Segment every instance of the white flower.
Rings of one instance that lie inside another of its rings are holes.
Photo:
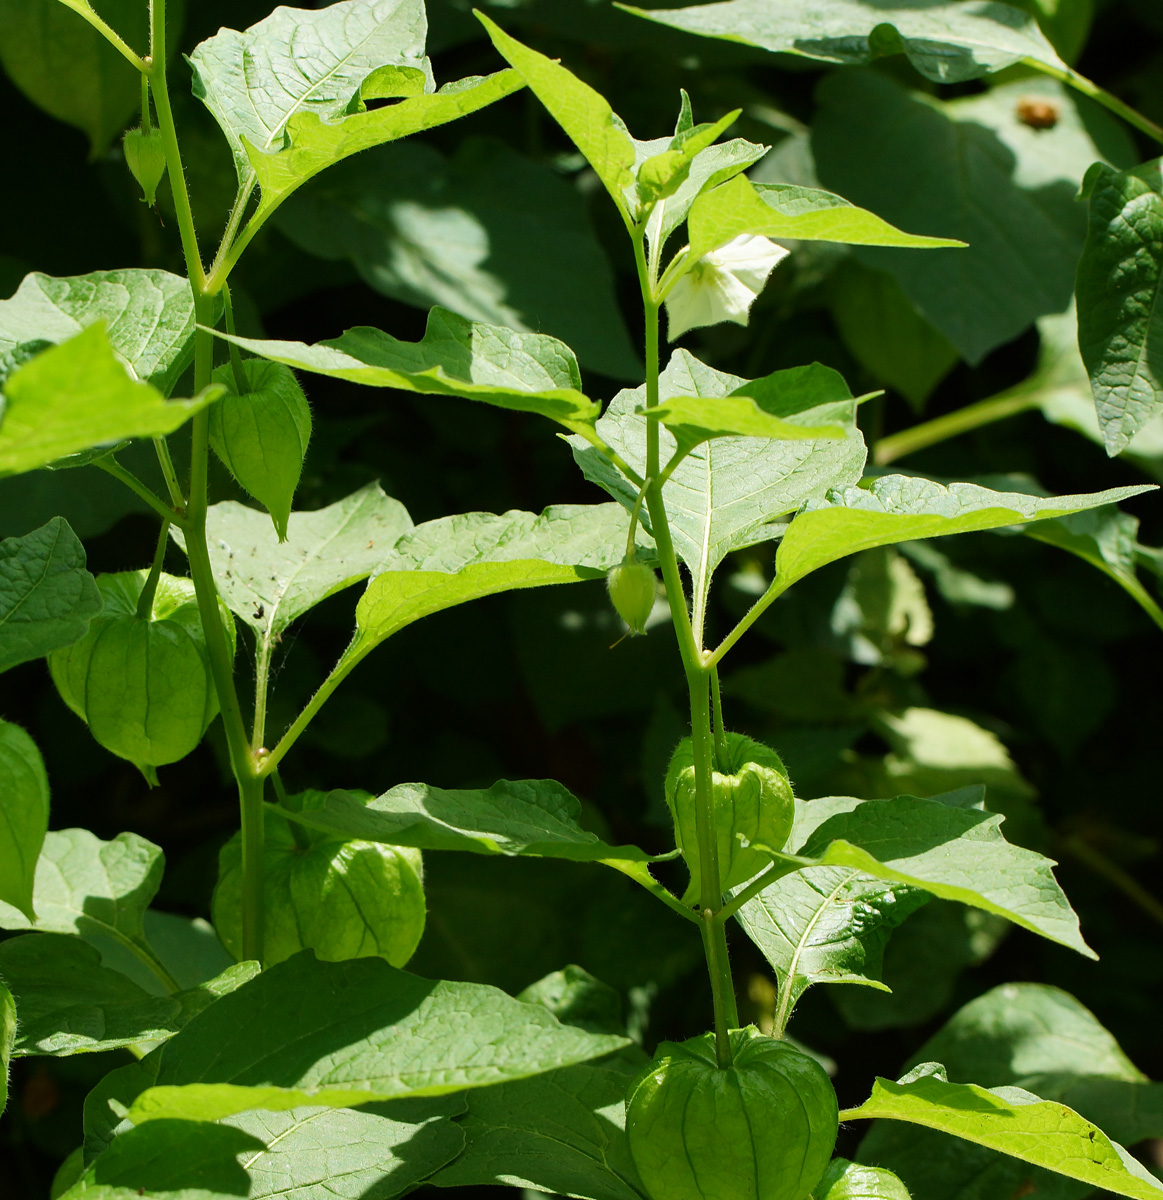
[[[725,245],[704,255],[678,280],[665,302],[668,320],[668,339],[672,342],[690,329],[728,321],[747,326],[750,308],[774,267],[790,253],[764,236],[741,235]]]

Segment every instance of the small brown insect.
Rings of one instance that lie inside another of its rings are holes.
[[[1051,101],[1035,97],[1023,97],[1018,103],[1016,109],[1016,115],[1022,123],[1033,129],[1049,129],[1055,127],[1059,119],[1059,107]]]
[[[265,615],[265,607],[260,604],[254,609],[253,616],[254,620],[262,620]]]

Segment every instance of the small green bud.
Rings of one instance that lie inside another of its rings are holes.
[[[837,1097],[825,1071],[815,1060],[781,1040],[763,1036],[753,1026],[729,1033],[733,1062],[726,1070],[717,1065],[713,1033],[680,1043],[662,1042],[651,1065],[634,1080],[627,1094],[626,1130],[631,1154],[647,1193],[655,1200],[806,1200],[828,1167],[838,1128]]]
[[[149,620],[136,616],[136,607],[149,573],[142,571],[97,576],[104,608],[81,640],[48,656],[49,672],[64,702],[87,723],[95,740],[116,755],[134,763],[152,785],[156,783],[155,767],[181,760],[197,746],[219,706],[210,671],[209,658],[193,585],[188,579],[161,575]],[[233,620],[220,604],[231,638],[234,633]]]
[[[653,608],[657,593],[657,582],[654,570],[647,565],[629,560],[625,560],[609,570],[607,576],[607,587],[612,605],[629,628],[630,633],[636,635],[645,633],[645,624]]]
[[[742,834],[749,842],[758,841],[774,849],[781,849],[788,839],[794,818],[794,799],[791,784],[779,755],[773,749],[739,733],[725,733],[726,771],[713,770],[714,825],[722,890],[742,885],[770,861],[760,850],[744,848],[737,835]],[[692,878],[684,900],[695,901],[701,889],[696,818],[697,809],[693,745],[690,738],[683,739],[674,752],[666,775],[665,794],[675,825],[676,840]]]
[[[146,203],[153,208],[156,201],[156,191],[166,171],[166,159],[163,136],[155,126],[148,129],[137,128],[127,131],[122,139],[125,159],[130,171],[143,190]]]

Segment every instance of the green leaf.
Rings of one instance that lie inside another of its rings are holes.
[[[875,379],[900,393],[914,411],[920,412],[932,391],[958,362],[959,355],[948,339],[924,318],[893,276],[883,271],[871,271],[850,260],[833,276],[831,310],[844,344]]]
[[[1093,386],[1097,414],[1108,454],[1114,455],[1128,447],[1133,436],[1163,411],[1163,387],[1156,366],[1163,340],[1163,311],[1158,300],[1163,272],[1163,198],[1159,159],[1130,171],[1118,171],[1098,162],[1089,170],[1082,188],[1088,200],[1089,220],[1086,241],[1078,266],[1077,287],[1079,347]]]
[[[616,990],[577,965],[570,965],[563,969],[553,972],[525,988],[516,997],[523,1001],[542,1004],[560,1021],[589,1031],[621,1034],[627,1032],[622,1013],[622,998]]]
[[[350,159],[289,201],[277,217],[277,227],[303,249],[327,259],[348,259],[368,284],[385,295],[425,309],[439,304],[465,317],[517,330],[550,333],[574,349],[583,365],[615,378],[641,378],[642,367],[617,306],[609,260],[595,239],[582,195],[548,165],[526,159],[498,139],[466,138],[451,158],[415,139]]]
[[[965,245],[961,241],[905,233],[873,214],[830,192],[788,184],[753,184],[745,176],[738,176],[701,194],[692,204],[688,219],[691,262],[743,235],[760,235],[772,238],[910,248],[957,248]]]
[[[158,269],[116,269],[60,279],[39,273],[28,274],[10,299],[0,301],[0,355],[5,355],[24,344],[38,340],[60,345],[96,322],[104,322],[112,351],[141,381],[147,382],[168,398],[193,356],[195,316],[192,290],[187,279]]]
[[[1127,165],[1135,153],[1119,126],[1091,103],[1055,81],[1025,79],[976,95],[943,102],[908,90],[879,71],[839,72],[820,85],[820,110],[812,129],[812,148],[822,184],[902,228],[962,239],[969,248],[956,254],[907,255],[874,248],[860,249],[855,256],[866,265],[893,275],[920,314],[974,366],[993,348],[1012,340],[1039,317],[1067,308],[1085,233],[1084,213],[1073,197],[1086,171],[1097,158]],[[1023,104],[1032,99],[1048,105],[1058,116],[1052,128],[1033,128],[1022,120]]]
[[[165,862],[160,848],[133,833],[123,833],[107,843],[83,828],[48,832],[36,866],[33,900],[37,915],[35,922],[6,904],[0,905],[0,928],[78,934],[87,941],[109,936],[120,942],[144,942],[143,914],[160,885]]]
[[[715,122],[691,127],[676,133],[665,150],[652,155],[638,165],[635,173],[638,192],[644,204],[654,204],[659,200],[671,198],[688,178],[694,161],[698,155],[717,141],[719,137],[739,116],[742,110],[736,109]]]
[[[1118,488],[1092,494],[1037,498],[1023,493],[995,491],[964,482],[946,486],[918,477],[887,475],[875,479],[867,488],[850,486],[830,489],[824,499],[810,499],[787,529],[776,556],[776,576],[782,590],[825,564],[864,549],[922,538],[997,528],[1058,517],[1115,503],[1153,489],[1150,485]]]
[[[685,452],[712,438],[726,436],[784,439],[845,438],[853,432],[853,400],[843,378],[832,369],[816,363],[807,366],[791,368],[745,384],[723,397],[679,396],[670,398],[643,412],[650,419],[657,419],[672,432],[678,445]]]
[[[604,1055],[629,1044],[626,1038],[588,1033],[559,1023],[539,1005],[526,1004],[484,985],[421,980],[374,957],[324,964],[305,952],[271,968],[211,1006],[153,1054],[155,1085],[136,1097],[128,1113],[134,1124],[161,1118],[214,1119],[255,1108],[281,1111],[309,1104],[340,1108],[403,1096],[433,1096],[525,1077]]]
[[[20,727],[0,720],[0,796],[4,797],[0,810],[0,902],[17,910],[30,921],[36,921],[34,906],[34,879],[49,820],[49,784],[42,757],[33,739]]]
[[[628,519],[617,504],[552,506],[539,515],[514,510],[504,514],[470,513],[428,522],[400,538],[392,552],[381,561],[381,570],[371,579],[356,608],[356,634],[328,679],[332,687],[381,643],[413,621],[471,600],[511,590],[600,578],[623,557]]]
[[[225,364],[214,373],[214,379],[227,390],[223,398],[210,410],[209,437],[213,449],[241,486],[268,509],[281,542],[286,540],[288,521],[313,425],[309,405],[291,370],[265,360],[251,360],[242,367],[247,376],[248,391],[239,395],[231,364]]]
[[[693,451],[674,469],[663,490],[676,550],[695,580],[695,612],[702,613],[713,571],[730,551],[777,537],[782,528],[774,520],[796,509],[809,497],[820,497],[841,479],[855,483],[862,474],[866,455],[863,441],[854,426],[854,402],[849,400],[843,423],[851,432],[848,437],[782,441],[765,438],[720,437]],[[738,394],[764,395],[768,387],[777,387],[781,372],[767,380],[749,381],[709,368],[686,351],[676,350],[660,377],[660,399],[665,402],[680,398],[715,399]],[[645,387],[618,393],[596,425],[598,435],[641,475],[646,469],[646,444]],[[595,447],[573,439],[574,456],[586,477],[631,509],[637,500],[637,488]],[[824,395],[831,401],[840,395],[838,378],[821,368],[806,368],[791,377],[826,384]],[[678,445],[669,431],[660,431],[661,460],[665,463]],[[830,405],[825,417],[835,421],[837,413]]]
[[[435,93],[412,96],[373,111],[359,112],[333,124],[311,111],[296,113],[287,124],[290,147],[277,154],[266,153],[245,143],[251,167],[263,191],[258,206],[247,228],[253,233],[283,201],[303,184],[328,167],[362,151],[439,126],[479,110],[520,89],[522,83],[516,72],[507,70],[483,77],[470,77],[445,86]],[[361,0],[351,0],[360,7],[366,7]]]
[[[6,1109],[8,1094],[8,1086],[9,1064],[15,1040],[17,1025],[17,1016],[12,994],[0,980],[0,1116]]]
[[[842,1158],[837,1158],[832,1161],[823,1177],[813,1190],[814,1200],[911,1200],[908,1190],[899,1178],[890,1171],[880,1167],[871,1167],[850,1162]]]
[[[509,36],[487,17],[478,12],[478,16],[500,54],[511,64],[585,157],[610,195],[628,228],[633,225],[637,214],[631,210],[625,192],[632,184],[636,155],[634,142],[623,123],[604,98],[564,67]]]
[[[969,4],[938,0],[920,7],[892,1],[832,0],[825,8],[807,8],[796,0],[731,0],[671,10],[650,10],[619,4],[626,12],[697,35],[722,38],[770,50],[845,65],[868,63],[881,55],[903,53],[923,76],[947,84],[972,79],[1023,62],[1060,71],[1066,68],[1031,17],[1003,3],[976,0]]]
[[[195,1014],[257,973],[257,963],[242,964],[204,986],[176,995],[153,995],[121,973],[102,964],[100,952],[78,937],[53,933],[33,933],[0,942],[0,975],[6,979],[18,1004],[20,1022],[14,1055],[69,1055],[128,1046],[142,1041],[167,1039]]]
[[[244,141],[261,154],[278,153],[288,141],[288,124],[294,116],[309,113],[326,121],[341,121],[347,112],[362,111],[361,86],[379,67],[394,66],[421,73],[425,90],[431,90],[431,68],[424,54],[426,18],[422,0],[347,0],[318,11],[282,7],[244,32],[225,28],[197,46],[188,58],[194,73],[194,93],[207,106],[230,143],[240,184],[245,184],[252,171]]]
[[[1130,1061],[1114,1037],[1087,1008],[1067,992],[1044,984],[1014,983],[997,986],[965,1005],[914,1055],[908,1066],[923,1062],[941,1061],[951,1082],[970,1082],[970,1076],[987,1082],[989,1086],[1016,1085],[1045,1096],[1045,1087],[1055,1088],[1061,1078],[1097,1077],[1133,1083],[1145,1082],[1146,1076]]]
[[[264,836],[264,962],[273,965],[309,947],[321,959],[330,962],[376,954],[399,968],[407,965],[424,931],[425,911],[421,856],[418,851],[396,850],[369,842],[303,831],[297,839],[286,820],[267,820]],[[215,927],[234,957],[243,958],[242,917],[244,894],[241,835],[236,833],[219,852],[219,878],[214,892],[212,910]],[[318,792],[294,798],[309,809],[323,798]]]
[[[291,623],[326,598],[366,578],[382,562],[399,537],[413,527],[404,506],[386,495],[375,482],[318,511],[291,513],[286,542],[279,543],[267,515],[230,500],[210,507],[207,516],[207,539],[216,583],[224,603],[268,645],[276,641]]]
[[[338,338],[308,346],[301,343],[228,338],[249,352],[298,369],[376,387],[428,394],[459,396],[514,410],[538,413],[573,429],[592,425],[601,408],[582,393],[580,374],[573,353],[563,343],[547,336],[473,322],[437,306],[430,312],[423,339],[417,343],[402,342],[379,330],[359,326]]]
[[[134,437],[158,436],[172,432],[218,397],[218,388],[210,388],[196,399],[167,401],[152,385],[134,380],[114,352],[102,324],[97,322],[61,345],[49,348],[15,372],[2,384],[6,403],[0,428],[0,475],[17,474],[38,468],[71,454]]]
[[[1094,0],[1013,0],[1014,4],[1037,18],[1040,27],[1065,61],[1071,64],[1075,61],[1085,45],[1094,16]]]
[[[129,62],[90,25],[57,0],[1,0],[0,5],[0,62],[14,83],[36,105],[54,117],[82,130],[89,139],[91,160],[101,156],[130,119],[140,103],[140,75]],[[103,0],[99,7],[102,17],[118,30],[136,52],[145,54],[148,41],[148,12],[134,0]]]
[[[999,828],[1004,818],[977,807],[965,807],[958,792],[944,798],[924,799],[908,796],[868,801],[840,798],[809,802],[797,810],[797,829],[792,836],[805,838],[796,855],[761,846],[777,861],[795,867],[839,866],[879,879],[913,887],[990,912],[1092,958],[1096,957],[1080,935],[1077,918],[1051,873],[1052,860],[1004,841]]]
[[[920,1074],[925,1069],[944,1072],[934,1064],[928,1064],[896,1084],[878,1077],[869,1100],[857,1108],[842,1111],[841,1120],[886,1118],[934,1128],[1115,1194],[1145,1200],[1158,1200],[1163,1188],[1124,1148],[1108,1139],[1101,1130],[1064,1105],[1039,1099],[1030,1093],[1014,1087],[987,1089],[973,1085],[949,1083],[937,1074]]]
[[[464,1152],[430,1181],[437,1187],[488,1185],[521,1187],[587,1200],[636,1200],[643,1193],[625,1138],[625,1093],[637,1070],[613,1058],[598,1065],[582,1064],[529,1079],[474,1091],[467,1095],[468,1112],[457,1121],[467,1140]]]
[[[22,538],[9,538],[0,543],[0,672],[77,641],[87,630],[90,620],[101,610],[101,599],[92,575],[85,569],[86,559],[84,547],[63,518],[57,517]]]
[[[426,1176],[456,1157],[465,1140],[447,1114],[460,1106],[455,1099],[439,1107],[398,1102],[355,1110],[306,1107],[286,1112],[246,1112],[216,1124],[174,1120],[152,1121],[122,1133],[90,1167],[69,1197],[74,1200],[133,1200],[143,1192],[152,1196],[180,1195],[185,1200],[236,1200],[240,1194],[251,1200],[273,1200],[286,1195],[291,1180],[297,1200],[389,1200],[418,1186]]]
[[[348,791],[331,791],[321,798],[319,805],[288,816],[304,825],[340,836],[428,850],[454,850],[485,854],[563,858],[584,863],[618,858],[643,864],[657,859],[632,846],[611,846],[580,826],[581,804],[566,788],[552,780],[502,780],[486,790],[446,790],[419,783],[402,783],[376,798]]]

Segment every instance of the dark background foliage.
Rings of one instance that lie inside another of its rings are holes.
[[[1064,987],[1093,1009],[1147,1074],[1163,1076],[1157,1017],[1163,981],[1159,911],[1132,897],[1135,884],[1159,896],[1160,631],[1112,580],[1058,550],[1014,535],[976,534],[928,546],[946,559],[903,558],[923,583],[935,629],[926,645],[876,629],[875,577],[892,559],[836,564],[779,602],[735,655],[725,682],[728,723],[782,750],[801,796],[938,791],[984,775],[1012,838],[1052,855],[1099,964],[1015,930],[980,965],[960,970],[992,944],[986,930],[972,943],[963,917],[933,903],[897,939],[885,965],[893,999],[855,989],[813,989],[796,1012],[793,1036],[843,1064],[836,1083],[843,1104],[861,1100],[873,1073],[892,1075],[955,1007],[1002,981],[1032,980]],[[416,339],[439,286],[512,311],[576,345],[593,394],[608,397],[634,376],[637,338],[634,269],[606,198],[531,95],[524,93],[416,143],[374,151],[311,184],[244,261],[234,293],[246,328],[310,342],[365,323]],[[667,625],[610,649],[620,631],[598,583],[498,597],[428,618],[363,663],[284,766],[288,785],[385,788],[412,778],[443,786],[487,786],[500,777],[556,777],[589,803],[593,825],[656,850],[670,848],[659,779],[682,728],[682,674]],[[961,180],[955,195],[935,142],[867,137],[868,97],[937,91],[897,58],[854,73],[672,33],[592,0],[497,3],[492,15],[601,89],[639,138],[668,133],[685,87],[700,121],[742,107],[736,134],[777,146],[761,177],[807,182],[814,148],[822,181],[893,220],[911,168],[936,162],[928,232],[943,233],[941,204],[995,213],[1002,201],[985,174]],[[688,335],[683,344],[715,366],[749,376],[815,359],[840,369],[854,390],[889,389],[861,411],[868,442],[1006,389],[1033,370],[1040,341],[1031,321],[1067,301],[1053,267],[1026,294],[1009,282],[1017,329],[965,335],[960,356],[908,298],[941,281],[895,282],[884,259],[806,248],[776,275],[745,329],[726,325]],[[699,947],[686,928],[620,878],[578,865],[428,855],[429,928],[412,966],[418,973],[491,982],[514,991],[571,960],[621,989],[645,1042],[688,1036],[710,1024]],[[296,507],[317,508],[376,478],[420,521],[449,513],[596,501],[563,444],[536,421],[464,402],[360,389],[317,377],[306,382],[316,429]],[[8,296],[29,269],[65,276],[130,264],[183,270],[165,188],[157,215],[139,203],[116,141],[92,151],[84,134],[45,115],[0,73],[4,173],[0,185],[0,294]],[[219,730],[183,765],[161,769],[158,789],[95,744],[34,662],[4,676],[0,712],[31,730],[50,767],[54,828],[83,824],[104,838],[132,829],[164,847],[168,864],[160,905],[187,915],[207,915],[218,849],[238,823]],[[910,456],[893,466],[953,479],[1020,473],[1059,493],[1141,482],[1144,465],[1108,459],[1096,444],[1033,410]],[[118,1055],[21,1061],[0,1131],[0,1194],[43,1198],[56,1163],[77,1144],[82,1096]],[[137,568],[150,558],[157,526],[115,482],[90,469],[0,483],[0,535],[22,534],[62,511],[86,541],[93,572]],[[1100,7],[1079,65],[1084,73],[1163,121],[1163,21],[1153,0],[1115,0]],[[354,593],[341,594],[312,612],[279,648],[271,729],[287,724],[349,637]],[[967,717],[1005,743],[1013,764],[926,767],[903,752],[892,719],[910,707]],[[183,93],[176,102],[201,231],[209,242],[231,199],[230,164],[206,113]],[[499,66],[462,0],[431,0],[429,40],[440,82]],[[185,51],[226,23],[240,29],[267,14],[267,0],[204,0],[191,6],[181,44]],[[770,547],[756,548],[723,569],[711,630],[746,606],[749,580],[770,567]],[[770,969],[740,936],[733,962],[748,1017],[762,1021],[771,1004]],[[1065,182],[1038,195],[1068,261],[1080,248],[1085,216]],[[1082,113],[1096,143],[1122,166],[1152,154],[1103,113]],[[988,325],[973,292],[951,288],[938,307]],[[1156,499],[1133,503],[1146,546],[1163,540]],[[876,643],[871,653],[836,615],[845,592]],[[456,239],[466,209],[486,236],[475,252]],[[240,498],[225,471],[216,471],[213,495]],[[971,100],[985,88],[970,83],[941,93]]]

